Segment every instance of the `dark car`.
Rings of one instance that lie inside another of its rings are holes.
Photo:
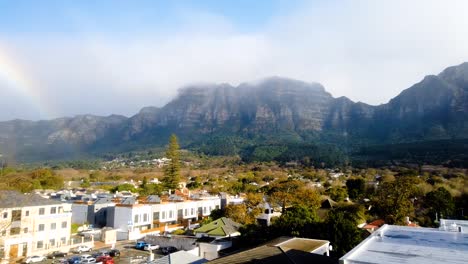
[[[120,255],[120,251],[116,249],[111,249],[109,252],[109,256],[114,257],[119,257]]]
[[[161,248],[161,250],[162,254],[166,255],[177,251],[179,250],[175,247],[171,246],[168,247],[165,247]]]
[[[67,256],[67,253],[62,252],[58,251],[55,251],[53,252],[48,255],[47,254],[47,258],[52,259],[59,258],[63,258]]]
[[[68,261],[69,264],[80,264],[81,262],[81,257],[79,256],[76,256],[69,258]]]

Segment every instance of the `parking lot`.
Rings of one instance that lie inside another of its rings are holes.
[[[120,263],[124,264],[133,263],[131,264],[145,263],[149,260],[150,254],[148,251],[140,250],[135,249],[135,242],[122,242],[124,243],[119,243],[114,247],[120,251],[120,257],[115,257],[114,260],[115,263]],[[67,259],[76,256],[80,256],[82,255],[98,253],[103,250],[108,250],[111,248],[109,247],[102,248],[96,249],[91,252],[87,252],[80,254],[71,253],[67,255]],[[55,263],[60,263],[60,259],[50,260],[52,259],[48,259],[42,263],[46,263],[50,264]],[[155,259],[163,256],[158,249],[153,252]]]

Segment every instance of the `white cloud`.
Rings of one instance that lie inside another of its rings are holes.
[[[239,32],[229,20],[214,14],[181,12],[184,23],[176,33],[153,33],[119,34],[88,32],[90,24],[81,29],[82,34],[71,37],[52,35],[45,39],[35,36],[3,36],[16,51],[16,58],[41,85],[40,89],[47,95],[51,108],[56,109],[58,115],[71,115],[89,113],[104,115],[114,113],[132,115],[144,106],[151,105],[161,106],[175,96],[177,88],[193,82],[227,82],[235,84],[274,75],[289,77],[322,83],[334,96],[347,96],[354,100],[374,104],[384,103],[428,74],[436,74],[446,67],[468,60],[468,21],[464,13],[468,8],[468,1],[325,1],[318,3],[314,1],[287,15],[273,18],[261,32]],[[9,119],[14,117],[2,115],[0,110],[0,119]],[[36,117],[24,111],[24,117]]]

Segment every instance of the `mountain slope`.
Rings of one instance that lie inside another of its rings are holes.
[[[183,145],[196,148],[205,147],[217,142],[237,150],[257,144],[331,143],[346,148],[355,148],[366,145],[404,143],[431,140],[447,140],[468,138],[468,62],[457,66],[448,68],[438,75],[427,76],[420,82],[405,90],[386,104],[375,106],[354,102],[345,97],[333,98],[320,84],[275,77],[270,78],[254,83],[244,83],[236,87],[227,84],[190,86],[180,90],[178,96],[162,108],[147,107],[131,118],[120,116],[99,117],[89,115],[35,122],[19,120],[0,122],[0,152],[16,159],[28,161],[79,157],[83,155],[132,150],[164,145],[171,133],[177,133]]]

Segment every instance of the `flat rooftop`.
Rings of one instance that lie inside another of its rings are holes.
[[[467,263],[468,257],[468,233],[442,231],[432,228],[420,228],[388,225],[384,225],[379,229],[340,259],[340,263],[346,264],[351,263],[367,264],[376,263],[412,263],[416,264],[437,263],[442,263],[446,264],[453,263]]]

